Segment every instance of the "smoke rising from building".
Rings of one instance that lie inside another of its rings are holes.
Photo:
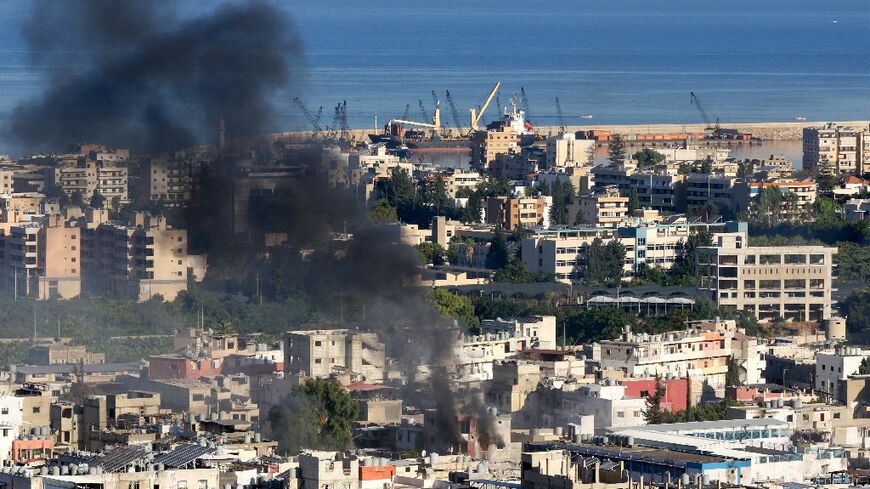
[[[272,95],[297,83],[303,60],[302,45],[288,16],[265,2],[223,6],[201,18],[182,20],[164,3],[127,0],[80,0],[61,3],[46,1],[38,3],[27,35],[36,62],[52,64],[69,52],[68,61],[80,66],[69,76],[54,75],[55,83],[38,99],[17,106],[8,131],[28,151],[63,148],[74,142],[92,141],[152,154],[209,142],[219,120],[224,119],[230,139],[261,134],[277,117]],[[303,297],[337,327],[348,326],[379,332],[387,345],[387,354],[398,359],[411,381],[420,365],[443,365],[452,359],[457,330],[430,305],[427,289],[412,286],[417,279],[419,262],[415,250],[400,243],[397,227],[372,224],[365,209],[349,191],[328,188],[321,177],[319,150],[277,150],[269,145],[243,148],[231,144],[221,155],[183,223],[209,258],[211,268],[233,269],[229,260],[244,255],[257,274],[274,274],[288,295]],[[232,208],[233,182],[254,151],[257,165],[279,154],[282,163],[304,167],[303,175],[289,189],[251,202],[250,228],[245,236],[226,236],[227,210]],[[456,400],[444,368],[434,368],[427,387],[406,389],[406,404],[438,406],[436,421],[441,445],[456,445],[461,441],[456,417],[463,404],[472,408],[485,430],[492,425],[482,404]],[[264,256],[259,236],[277,232],[287,237],[279,252]]]
[[[225,119],[228,132],[235,137],[254,135],[263,131],[275,119],[271,100],[276,92],[296,80],[302,65],[302,44],[288,15],[266,3],[254,1],[240,5],[226,5],[203,17],[180,19],[169,2],[141,2],[134,0],[78,0],[60,3],[44,0],[36,4],[32,20],[23,31],[35,62],[52,67],[51,85],[39,99],[19,104],[10,118],[9,137],[30,151],[62,148],[80,141],[98,141],[116,147],[128,147],[141,152],[174,149],[208,141],[220,119]]]

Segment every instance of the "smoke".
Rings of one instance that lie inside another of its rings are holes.
[[[77,142],[92,141],[149,152],[179,148],[210,141],[221,118],[225,120],[227,133],[236,138],[258,134],[275,122],[271,97],[297,79],[302,65],[302,44],[288,15],[264,2],[254,1],[239,5],[225,5],[202,17],[180,19],[169,2],[126,0],[78,0],[65,2],[41,1],[36,4],[32,20],[23,31],[34,62],[52,67],[52,84],[39,99],[20,104],[14,110],[7,129],[13,139],[29,151],[55,150]]]

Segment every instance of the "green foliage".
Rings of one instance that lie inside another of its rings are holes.
[[[601,239],[596,237],[587,250],[587,260],[585,272],[585,276],[590,282],[597,283],[610,283],[619,282],[623,274],[623,267],[625,259],[625,247],[616,240],[612,240],[605,245]]]
[[[858,373],[858,375],[870,375],[870,357],[866,357],[864,358],[863,358],[859,366]]]
[[[833,198],[823,196],[819,196],[813,204],[813,217],[815,222],[828,224],[841,222],[841,208]]]
[[[105,204],[105,199],[98,191],[94,191],[90,199],[89,203],[90,207],[97,209],[102,209]]]
[[[437,288],[432,291],[431,298],[438,312],[443,316],[457,320],[467,328],[473,330],[479,330],[480,321],[476,315],[473,303],[469,298],[453,294],[446,290],[441,288]]]
[[[621,163],[625,160],[626,150],[625,143],[621,135],[617,133],[614,133],[609,142],[608,161],[612,164],[617,164]]]
[[[428,226],[435,215],[444,215],[451,219],[460,218],[464,212],[455,208],[451,199],[449,198],[444,180],[439,177],[424,181],[418,185],[406,170],[396,170],[391,174],[391,178],[383,183],[381,189],[383,199],[389,207],[395,208],[397,218],[404,222],[416,224],[422,226]],[[392,214],[385,210],[382,214],[372,216],[378,219],[390,218]]]
[[[398,216],[396,208],[390,205],[386,199],[380,199],[375,206],[375,207],[370,210],[369,214],[369,218],[376,223],[394,223],[398,221]]]
[[[555,282],[555,275],[528,271],[523,262],[518,257],[510,257],[507,264],[503,267],[497,270],[493,277],[494,282],[520,283]]]
[[[725,419],[727,408],[732,401],[724,400],[717,402],[700,404],[675,413],[665,412],[662,418],[662,423],[671,423],[701,421],[716,421]]]
[[[712,245],[712,233],[707,229],[703,229],[691,235],[686,239],[685,243],[681,243],[682,248],[679,261],[675,263],[672,269],[672,275],[676,284],[690,286],[696,285],[697,270],[696,253],[696,248]]]
[[[417,246],[418,255],[422,263],[426,264],[443,265],[446,261],[447,253],[438,243],[425,242]]]
[[[646,406],[643,412],[643,416],[647,424],[661,424],[665,417],[666,413],[661,405],[666,393],[666,389],[659,376],[656,376],[656,380],[655,389],[653,393],[647,396],[646,401]]]
[[[847,329],[851,332],[870,333],[870,289],[863,289],[852,292],[843,302],[840,307],[841,311],[844,312],[847,318]]]
[[[504,231],[499,225],[494,231],[494,235],[490,242],[490,247],[487,253],[486,260],[486,267],[495,270],[502,268],[508,263],[508,253],[507,244]]]
[[[573,185],[568,181],[560,181],[558,180],[553,182],[551,189],[552,198],[553,202],[550,213],[550,220],[551,224],[555,224],[568,225],[568,205],[570,205],[575,193]]]
[[[636,188],[632,188],[629,194],[629,199],[627,203],[628,211],[632,212],[642,207],[641,206]]]
[[[742,385],[742,381],[740,379],[740,373],[739,366],[738,362],[736,358],[731,357],[728,362],[728,369],[726,373],[726,386],[738,386]]]
[[[25,341],[16,341],[10,342],[0,343],[0,364],[7,365],[19,364],[24,363],[27,357],[29,349],[32,347],[32,343]]]
[[[638,167],[642,168],[655,166],[665,161],[666,157],[665,155],[657,152],[649,148],[645,148],[634,153],[633,158],[637,161]]]
[[[294,453],[303,448],[319,450],[344,450],[352,447],[352,424],[358,415],[358,406],[341,384],[334,379],[311,378],[296,387],[291,395],[284,398],[280,404],[272,408],[269,413],[270,425],[279,443],[278,449],[285,453]]]

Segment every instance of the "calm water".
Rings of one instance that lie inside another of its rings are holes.
[[[305,120],[291,108],[290,99],[297,94],[313,109],[323,105],[326,123],[331,123],[332,105],[347,99],[349,123],[357,127],[372,127],[375,111],[382,121],[401,114],[408,103],[413,117],[420,118],[417,101],[422,100],[428,112],[433,108],[432,89],[443,102],[445,88],[454,93],[462,122],[467,123],[467,108],[480,103],[496,79],[504,84],[500,96],[503,106],[523,86],[528,94],[532,122],[557,125],[555,98],[559,96],[566,122],[621,123],[700,122],[700,117],[689,101],[689,91],[696,91],[711,116],[727,121],[788,121],[799,115],[811,120],[870,118],[870,3],[865,0],[823,1],[795,0],[732,0],[725,2],[618,0],[608,2],[579,0],[478,2],[474,1],[402,2],[374,0],[363,2],[319,0],[289,4],[306,47],[306,71],[298,74],[299,87],[275,100],[287,118],[274,129],[306,129]],[[30,9],[26,0],[8,0],[0,4],[0,122],[24,98],[34,96],[46,82],[47,70],[29,66],[19,30]],[[206,9],[205,2],[187,2],[189,14]],[[452,126],[452,117],[445,103],[444,117]],[[580,114],[593,114],[592,121],[579,119]]]

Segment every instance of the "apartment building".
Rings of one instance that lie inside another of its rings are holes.
[[[84,271],[84,285],[88,290],[107,291],[118,297],[139,301],[144,301],[159,295],[166,300],[173,300],[180,291],[188,289],[188,269],[193,259],[188,253],[187,230],[171,228],[163,216],[153,216],[147,213],[136,213],[127,225],[106,221],[94,223],[92,228],[83,228],[82,267]]]
[[[555,274],[560,281],[573,280],[582,278],[586,263],[586,255],[588,248],[597,237],[605,242],[616,238],[625,248],[626,254],[624,269],[625,275],[631,275],[643,266],[655,267],[668,270],[681,259],[684,248],[684,244],[689,236],[702,230],[709,230],[715,234],[737,233],[745,235],[747,228],[746,223],[731,222],[710,224],[700,223],[690,224],[683,219],[676,222],[649,224],[632,227],[608,228],[586,228],[555,230],[536,230],[522,241],[522,260],[529,271]]]
[[[486,207],[486,224],[499,225],[510,232],[520,226],[527,228],[539,226],[547,226],[549,221],[547,201],[545,197],[492,197],[487,200]]]
[[[651,172],[639,172],[628,175],[630,191],[635,191],[639,203],[642,208],[663,211],[674,212],[685,209],[685,175],[673,174],[663,174]]]
[[[625,330],[619,339],[601,341],[598,359],[602,369],[619,370],[629,377],[648,378],[658,376],[666,378],[688,377],[703,377],[707,384],[716,389],[724,389],[729,360],[732,354],[731,344],[732,334],[724,328],[711,329],[692,326],[688,329],[655,335],[645,334],[633,334],[629,326],[625,326]]]
[[[628,197],[621,196],[618,186],[611,186],[596,192],[591,192],[574,198],[572,202],[568,207],[568,223],[580,222],[597,227],[617,227],[628,214]]]
[[[817,186],[815,182],[811,180],[798,181],[790,180],[777,180],[779,181],[759,182],[751,182],[747,184],[748,189],[747,196],[750,201],[757,198],[763,189],[768,188],[774,188],[780,191],[783,195],[792,194],[796,195],[799,209],[806,211],[814,204],[817,196]],[[744,202],[743,207],[748,208],[750,202]]]
[[[475,168],[482,169],[488,169],[490,165],[495,159],[497,154],[505,154],[511,152],[516,152],[520,149],[518,144],[519,138],[516,130],[508,124],[504,124],[495,129],[475,132],[472,136],[471,142],[472,156],[471,163]]]
[[[77,194],[86,200],[91,198],[96,191],[109,202],[116,198],[123,203],[129,201],[128,194],[128,171],[125,161],[109,160],[93,160],[80,158],[76,160],[66,160],[53,167],[45,169],[46,184],[58,188],[69,197]]]
[[[477,172],[465,171],[454,169],[444,177],[448,196],[455,198],[458,191],[465,189],[469,191],[474,191],[482,180],[481,174]]]
[[[18,168],[18,167],[7,166],[3,165],[5,166],[0,166],[0,195],[10,194],[14,192],[14,176]]]
[[[560,168],[565,167],[590,165],[594,156],[596,141],[591,139],[577,139],[574,133],[564,133],[557,136],[547,137],[546,148],[546,168]]]
[[[803,168],[809,170],[819,169],[821,162],[827,162],[833,174],[862,174],[866,171],[868,162],[870,158],[870,130],[866,128],[854,128],[839,126],[832,123],[828,123],[821,127],[812,127],[803,129]]]
[[[593,185],[593,179],[591,173],[592,166],[568,166],[566,167],[558,167],[540,171],[536,174],[534,179],[537,185],[546,188],[551,188],[556,183],[562,183],[566,182],[570,183],[577,192],[586,192],[592,189]]]
[[[843,400],[838,397],[843,393],[839,386],[841,382],[858,373],[861,362],[870,355],[870,351],[858,347],[845,346],[836,348],[833,352],[824,352],[820,351],[815,353],[815,389],[828,395],[836,402]]]
[[[545,349],[551,349],[556,348],[556,320],[555,316],[532,316],[520,318],[508,318],[504,319],[500,318],[482,321],[480,327],[482,333],[507,333],[517,336],[531,338],[530,348]]]
[[[697,211],[704,208],[715,208],[720,215],[734,215],[746,209],[741,204],[742,200],[735,198],[740,191],[735,189],[739,180],[733,176],[719,176],[693,173],[686,176],[685,182],[686,206],[687,211]]]
[[[284,337],[284,368],[287,373],[301,373],[309,377],[328,377],[332,374],[344,371],[362,375],[368,382],[380,382],[384,380],[385,357],[385,348],[376,333],[357,332],[344,329],[336,330],[316,330],[287,332]]]
[[[140,162],[140,184],[145,195],[152,201],[162,201],[164,205],[172,207],[185,205],[190,202],[192,195],[200,186],[203,174],[206,159],[192,157],[176,158],[163,156],[146,158]]]
[[[9,234],[3,237],[2,267],[5,277],[5,286],[17,297],[29,296],[41,300],[52,298],[66,299],[79,296],[81,289],[81,231],[76,227],[72,227],[58,215],[49,215],[37,221],[26,221],[9,226]]]
[[[0,201],[4,210],[10,211],[14,211],[21,215],[43,214],[44,208],[43,204],[46,199],[44,194],[33,192],[14,192],[0,196]]]
[[[711,292],[715,301],[720,307],[746,311],[762,321],[772,320],[779,317],[797,321],[820,321],[831,317],[833,281],[833,256],[838,252],[834,247],[811,246],[749,247],[745,238],[741,236],[716,236],[714,240],[714,246],[698,248],[699,288]]]
[[[96,364],[105,363],[105,353],[99,352],[88,352],[85,345],[72,345],[61,343],[53,343],[46,345],[36,345],[30,348],[27,357],[27,363],[33,365],[77,364]]]
[[[498,153],[489,165],[488,172],[491,175],[512,180],[530,180],[543,166],[543,155],[533,153],[526,151],[521,152],[516,152]]]

